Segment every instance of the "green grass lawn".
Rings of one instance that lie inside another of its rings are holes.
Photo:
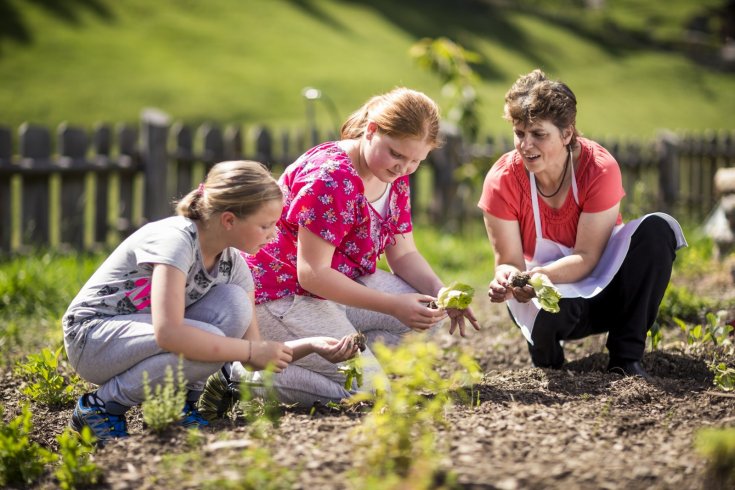
[[[696,65],[678,50],[675,42],[682,37],[682,25],[693,15],[721,1],[691,2],[683,0],[664,2],[607,1],[605,11],[586,11],[570,0],[506,2],[455,2],[435,0],[374,1],[298,0],[256,0],[247,2],[176,0],[101,0],[58,2],[6,1],[0,13],[0,124],[15,127],[26,121],[54,126],[63,121],[89,126],[98,121],[136,122],[142,108],[153,106],[166,111],[174,119],[194,123],[208,120],[249,125],[260,123],[291,127],[304,124],[306,107],[301,89],[308,86],[318,87],[329,99],[316,102],[316,114],[322,126],[331,126],[372,95],[402,84],[421,89],[443,103],[439,81],[413,64],[407,49],[421,37],[446,36],[483,55],[477,71],[484,78],[480,90],[483,131],[494,134],[510,132],[500,115],[503,95],[516,76],[538,66],[569,83],[580,100],[579,128],[589,135],[650,136],[659,128],[698,130],[735,127],[735,76]]]

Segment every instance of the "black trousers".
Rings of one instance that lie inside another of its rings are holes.
[[[541,310],[536,319],[532,333],[533,344],[527,344],[534,366],[560,368],[564,362],[564,352],[558,341],[579,339],[595,334],[608,332],[607,345],[611,360],[619,361],[640,360],[643,356],[647,332],[656,319],[659,307],[670,279],[676,248],[676,238],[668,223],[657,215],[644,219],[632,236],[629,250],[620,269],[605,289],[593,298],[562,298],[559,303],[560,309],[559,313],[551,313]]]

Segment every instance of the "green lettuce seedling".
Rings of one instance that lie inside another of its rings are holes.
[[[355,381],[358,388],[362,387],[363,381],[363,374],[362,363],[358,354],[356,356],[346,361],[342,365],[337,368],[339,372],[345,375],[345,379],[344,388],[347,390],[352,390],[353,380]]]
[[[536,273],[531,274],[522,272],[513,274],[510,279],[512,286],[517,287],[523,287],[526,285],[531,285],[542,308],[546,311],[553,313],[559,312],[559,307],[558,303],[562,296],[560,291],[556,288],[546,274]]]
[[[468,308],[473,298],[474,292],[473,288],[457,281],[454,281],[446,287],[441,288],[438,293],[436,303],[439,308],[448,309],[464,309]]]

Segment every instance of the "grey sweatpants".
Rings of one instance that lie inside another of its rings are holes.
[[[128,407],[144,402],[143,372],[148,371],[149,384],[152,388],[163,383],[167,365],[177,374],[179,363],[179,355],[162,350],[155,341],[151,314],[130,314],[95,320],[79,326],[73,326],[64,332],[65,345],[70,362],[82,378],[99,386],[97,396],[105,402],[112,401]],[[185,322],[189,325],[219,335],[241,339],[252,320],[253,309],[246,292],[236,284],[220,284],[185,310]],[[190,392],[201,391],[208,377],[219,369],[223,363],[208,363],[183,359],[183,374]]]
[[[261,335],[265,339],[283,342],[306,337],[321,336],[330,336],[338,339],[359,331],[366,335],[368,347],[361,355],[364,362],[364,382],[359,391],[372,391],[371,379],[381,368],[370,347],[378,341],[388,345],[396,345],[411,330],[393,316],[369,310],[350,307],[326,300],[303,296],[290,296],[256,306],[256,314]],[[350,391],[344,388],[345,376],[337,370],[338,366],[314,353],[292,363],[283,372],[273,376],[273,384],[280,401],[291,404],[310,406],[315,402],[339,401],[358,391],[355,383]],[[379,269],[375,274],[360,277],[357,281],[369,288],[393,294],[415,293],[417,291],[396,275]],[[243,381],[254,381],[256,386],[260,380],[258,373],[244,373],[241,366],[234,365],[234,378],[243,377]],[[259,388],[254,388],[255,394],[259,395]]]

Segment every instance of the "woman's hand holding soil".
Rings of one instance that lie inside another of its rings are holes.
[[[535,292],[532,286],[527,283],[522,284],[514,279],[526,274],[514,268],[504,267],[496,269],[495,277],[488,286],[488,295],[491,301],[495,303],[501,303],[513,298],[521,303],[525,303],[531,300],[535,296]]]

